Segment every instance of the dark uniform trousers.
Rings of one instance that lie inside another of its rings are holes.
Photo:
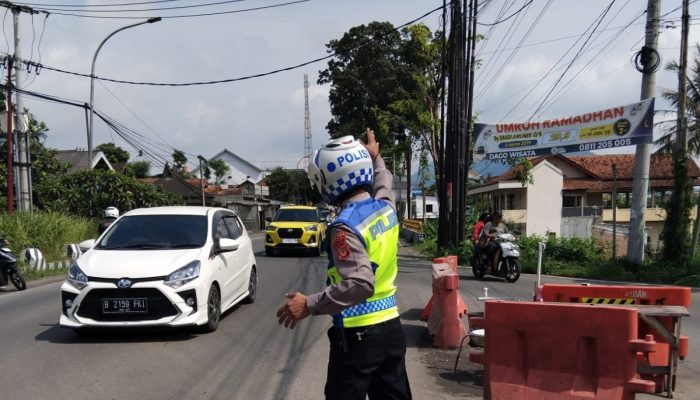
[[[412,396],[405,366],[405,356],[406,342],[399,317],[376,325],[357,328],[341,328],[333,327],[328,330],[330,345],[330,352],[325,392],[326,400],[365,400],[368,394],[370,400],[392,399],[401,400],[410,400]]]

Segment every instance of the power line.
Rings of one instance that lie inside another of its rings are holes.
[[[506,32],[501,39],[497,47],[498,50],[505,44],[509,42],[513,37],[517,31],[518,28],[524,19],[526,14],[521,14],[510,24]],[[497,57],[493,61],[489,60],[487,69],[485,65],[485,70],[482,75],[484,77],[479,80],[493,79],[492,74],[491,74],[494,69],[496,64],[501,58],[500,52]],[[480,97],[481,91],[475,95],[475,99],[478,99]]]
[[[501,20],[496,21],[492,23],[481,23],[477,22],[478,25],[487,26],[493,26],[499,24],[508,20],[516,15],[522,11],[534,1],[530,0],[525,4],[518,10],[509,16]]]
[[[479,95],[477,95],[477,99],[482,95],[487,92],[490,88],[497,80],[501,73],[510,62],[515,56],[522,46],[523,42],[527,39],[534,29],[539,23],[550,6],[553,0],[549,0],[545,5],[527,31],[521,38],[520,40],[509,56],[497,71],[492,78],[487,84],[481,91]]]
[[[95,76],[94,79],[110,82],[135,85],[176,87],[193,86],[209,85],[242,81],[276,74],[296,69],[335,57],[335,52],[328,55],[321,57],[295,65],[266,72],[235,78],[230,78],[218,80],[180,83],[169,83],[147,82],[131,81],[114,79]],[[383,35],[368,39],[358,44],[356,48],[361,47],[371,42],[382,39],[389,34],[395,32],[424,18],[442,9],[442,5],[424,14],[393,29],[388,31]],[[90,75],[61,69],[40,64],[28,61],[29,65],[52,71],[81,77],[90,78]]]
[[[155,135],[160,139],[163,144],[167,143],[162,137],[132,110],[102,82],[98,81],[103,88],[106,89],[108,93],[112,95],[128,112],[140,122]]]
[[[56,8],[57,6],[40,8],[43,10],[48,11],[68,11],[86,13],[90,12],[101,13],[112,13],[135,12],[147,12],[171,10],[175,10],[206,7],[242,2],[248,0],[224,0],[226,1],[221,1],[209,3],[188,5],[154,8],[121,9],[105,10],[82,9],[76,10],[61,8]]]
[[[616,0],[612,0],[608,7],[604,11],[593,29],[590,33],[581,47],[576,54],[572,59],[567,67],[564,71],[556,81],[547,94],[544,99],[533,113],[530,118],[531,119],[535,117],[559,83],[573,65],[580,55],[597,29],[597,27],[601,24],[605,17],[612,7]]]
[[[182,0],[156,0],[152,1],[137,2],[127,3],[105,4],[64,4],[42,3],[33,3],[17,2],[14,4],[29,6],[44,6],[67,7],[72,7],[76,8],[87,7],[112,7],[121,6],[142,5],[151,4],[173,2],[180,1]]]
[[[623,32],[627,30],[634,22],[646,14],[646,9],[638,14],[638,16],[631,19],[629,23],[612,36],[608,42],[594,55],[590,59],[576,74],[572,76],[557,94],[543,107],[542,111],[546,111],[556,100],[559,97],[566,92],[572,83],[580,74],[589,69],[593,62],[602,55],[605,50],[609,48],[614,41],[619,40]],[[622,11],[622,7],[614,18]],[[631,1],[628,0],[623,8]]]
[[[223,15],[248,12],[281,7],[288,6],[311,1],[312,0],[297,0],[293,1],[265,6],[255,7],[244,9],[225,11],[205,13],[168,16],[163,16],[160,18],[165,19],[190,18],[199,17]],[[123,19],[127,20],[132,19],[145,19],[151,16],[111,16],[89,15],[85,15],[54,11],[50,13],[57,15],[99,19]]]

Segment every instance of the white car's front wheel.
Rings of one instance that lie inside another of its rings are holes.
[[[210,288],[209,293],[207,297],[207,311],[208,319],[207,323],[203,327],[206,332],[211,332],[215,331],[218,327],[220,321],[221,315],[221,301],[219,289],[216,285],[212,284]]]
[[[257,278],[257,274],[255,266],[252,266],[249,279],[248,296],[242,301],[246,304],[251,304],[255,302],[256,296],[258,279]]]

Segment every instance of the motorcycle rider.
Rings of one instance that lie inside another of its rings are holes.
[[[499,210],[495,210],[491,216],[491,221],[487,222],[481,232],[479,240],[481,249],[485,252],[490,261],[492,271],[496,271],[498,258],[500,254],[500,247],[492,241],[497,238],[499,234],[506,233],[508,232],[506,225],[502,223],[502,212]]]
[[[98,232],[100,236],[119,216],[119,210],[115,207],[111,206],[104,209],[104,219],[99,223]]]

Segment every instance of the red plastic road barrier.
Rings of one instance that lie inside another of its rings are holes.
[[[643,340],[637,339],[637,311],[632,309],[608,307],[593,307],[571,304],[550,304],[500,301],[486,301],[483,323],[485,334],[484,353],[471,351],[470,360],[484,365],[484,399],[552,400],[585,399],[610,399],[633,400],[636,393],[654,393],[654,382],[636,379],[636,353],[652,351],[655,343],[650,335]]]
[[[446,256],[434,259],[433,264],[448,264],[454,273],[458,274],[458,256]],[[434,304],[434,294],[428,302],[421,313],[421,320],[428,321]],[[466,304],[460,294],[458,293],[458,307],[459,316],[462,317],[467,314],[467,308]]]
[[[445,263],[449,265],[452,270],[456,273],[458,273],[458,256],[454,255],[447,255],[449,256],[440,257],[433,260],[434,265],[435,264],[440,264]]]
[[[625,286],[603,285],[568,285],[546,284],[541,287],[540,294],[544,302],[562,302],[608,304],[668,305],[682,306],[689,308],[691,304],[691,289],[687,287],[653,286]],[[639,364],[654,366],[669,366],[669,345],[664,338],[659,335],[645,323],[639,323],[638,330],[638,337],[642,338],[649,334],[654,334],[658,342],[654,351],[646,357],[639,357]],[[646,379],[651,379],[657,382],[656,392],[665,390],[666,375],[645,375],[641,376]],[[685,359],[688,353],[688,338],[681,336],[679,351],[679,359]],[[658,317],[659,321],[671,332],[673,332],[673,317]]]
[[[690,307],[691,301],[691,288],[683,287],[653,286],[624,286],[602,285],[568,285],[546,284],[542,286],[541,295],[544,302],[560,302],[610,304],[668,305],[673,305]]]
[[[460,319],[461,314],[458,309],[459,299],[459,276],[446,264],[433,264],[432,268],[433,296],[432,295],[433,304],[432,311],[428,320],[428,330],[431,335],[434,335],[433,346],[440,348],[455,348],[459,346],[462,338],[466,335],[467,331]]]

